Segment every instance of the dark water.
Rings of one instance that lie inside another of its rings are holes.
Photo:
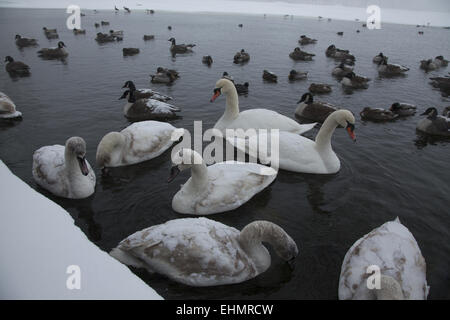
[[[96,14],[89,12],[81,19],[87,35],[76,36],[65,28],[66,14],[61,10],[33,10],[0,8],[0,57],[9,55],[31,66],[32,76],[14,80],[2,69],[0,73],[0,89],[11,97],[25,117],[22,122],[0,126],[0,158],[21,178],[36,189],[31,173],[33,151],[44,145],[63,144],[68,137],[79,135],[87,141],[89,163],[94,164],[96,147],[103,135],[110,131],[118,131],[129,125],[122,113],[121,87],[126,80],[132,80],[140,87],[150,87],[149,76],[159,65],[177,69],[181,76],[172,86],[152,85],[154,89],[174,97],[173,103],[182,108],[182,118],[171,122],[174,126],[187,128],[192,132],[194,120],[202,120],[204,130],[211,127],[224,111],[225,99],[220,97],[214,104],[209,103],[215,81],[227,70],[239,83],[250,82],[250,95],[240,98],[241,110],[258,107],[268,108],[293,117],[296,102],[313,81],[332,84],[334,92],[320,98],[353,111],[357,115],[364,106],[387,107],[396,100],[417,104],[419,111],[434,105],[440,110],[450,103],[428,84],[429,76],[447,74],[447,68],[427,74],[418,68],[420,60],[442,54],[447,58],[450,54],[449,30],[427,27],[423,36],[418,36],[416,27],[382,24],[383,30],[371,31],[361,28],[361,23],[294,18],[208,14],[157,13],[153,16],[137,12],[128,15],[103,12]],[[264,274],[243,284],[209,288],[190,288],[172,282],[163,277],[133,270],[166,298],[209,298],[336,299],[341,263],[348,248],[359,238],[374,228],[398,216],[414,235],[427,262],[427,278],[431,289],[429,299],[450,298],[450,223],[449,214],[450,174],[449,170],[450,142],[419,136],[414,129],[420,116],[384,124],[361,122],[358,115],[356,127],[357,143],[352,143],[344,130],[337,130],[333,137],[333,145],[342,162],[342,169],[337,175],[325,176],[280,172],[274,184],[237,210],[209,217],[240,229],[253,220],[265,219],[281,225],[299,245],[300,253],[293,272],[273,254],[273,266]],[[90,199],[73,201],[55,198],[42,189],[38,190],[68,210],[82,230],[101,248],[108,251],[126,236],[138,230],[172,219],[186,217],[171,211],[171,198],[190,174],[186,171],[171,184],[166,184],[171,154],[167,152],[158,158],[138,165],[114,170],[111,177],[103,178],[98,169],[96,193]],[[336,62],[325,57],[324,50],[333,43],[340,48],[350,49],[357,58],[355,72],[372,78],[369,89],[346,94],[330,73]],[[70,53],[66,62],[41,60],[36,54],[37,48],[17,49],[14,43],[14,34],[37,38],[41,47],[56,46],[57,40],[47,41],[42,32],[42,26],[57,28]],[[394,62],[412,68],[404,78],[380,79],[370,59],[381,50]],[[287,57],[296,45],[300,34],[306,34],[319,40],[316,45],[307,46],[305,50],[317,54],[313,62],[294,62]],[[99,30],[125,30],[124,42],[99,45],[94,41],[95,33],[94,22],[108,20],[112,24]],[[173,36],[181,43],[196,43],[195,54],[170,58],[168,38]],[[231,63],[234,53],[244,47],[251,55],[251,61],[242,67]],[[287,76],[291,68],[309,71],[308,81],[289,83]],[[263,83],[261,76],[264,68],[279,75],[279,84]],[[122,57],[122,47],[139,47],[142,53],[133,57]],[[215,63],[209,68],[201,63],[201,56],[211,54]],[[156,40],[146,42],[142,40],[143,34],[155,34]],[[344,31],[344,37],[337,36],[336,31]],[[316,129],[306,135],[314,138]]]

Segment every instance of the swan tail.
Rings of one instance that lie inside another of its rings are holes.
[[[306,124],[304,124],[300,125],[299,130],[295,133],[299,134],[302,134],[314,128],[317,123],[315,121],[314,123]]]

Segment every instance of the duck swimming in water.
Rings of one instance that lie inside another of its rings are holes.
[[[297,70],[292,69],[289,74],[288,79],[291,81],[302,80],[307,78],[308,72],[297,71]]]
[[[192,48],[196,46],[195,44],[176,44],[176,39],[172,37],[167,41],[170,41],[172,43],[170,49],[170,51],[174,54],[180,54],[192,52]]]
[[[236,64],[240,64],[248,62],[250,60],[250,56],[244,49],[240,49],[242,50],[234,55],[233,62]]]
[[[364,120],[368,120],[372,121],[377,122],[391,121],[397,118],[398,118],[399,115],[395,113],[390,110],[387,110],[379,108],[375,108],[365,107],[360,113],[361,119]]]
[[[310,92],[306,92],[308,93],[303,94],[301,98],[297,103],[298,105],[295,111],[295,116],[312,121],[323,123],[328,116],[332,113],[337,110],[337,107],[329,103],[317,101],[314,101],[313,96]]]
[[[392,76],[405,74],[405,73],[410,69],[406,67],[398,64],[389,64],[387,63],[387,59],[383,59],[379,64],[378,69],[379,74],[382,75]]]
[[[12,76],[17,76],[21,77],[30,75],[30,67],[26,64],[20,61],[16,61],[10,56],[6,56],[5,58],[5,62],[7,62],[5,68],[8,73]]]
[[[416,128],[418,130],[427,134],[438,136],[450,137],[450,118],[438,115],[437,109],[433,107],[429,108],[423,113],[420,115],[426,115],[427,117],[419,121]]]
[[[66,47],[64,43],[65,42],[60,41],[59,43],[58,41],[58,46],[55,48],[44,48],[38,51],[38,55],[43,58],[50,59],[60,59],[64,58],[68,56],[68,52],[64,49]]]
[[[410,116],[415,114],[416,112],[417,107],[411,104],[395,102],[396,103],[393,103],[389,109],[391,111],[396,114],[400,116]]]
[[[315,54],[310,53],[303,51],[298,47],[296,47],[293,52],[290,53],[289,56],[291,59],[296,60],[307,61],[311,61]]]
[[[37,46],[38,44],[36,39],[22,38],[18,33],[15,37],[15,42],[18,47],[21,48],[33,46]]]

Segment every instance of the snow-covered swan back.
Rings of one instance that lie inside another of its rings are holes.
[[[251,129],[277,129],[294,133],[299,134],[303,133],[313,128],[315,123],[302,125],[292,119],[270,110],[266,109],[253,109],[239,112],[238,95],[235,86],[230,80],[222,78],[216,82],[216,84],[211,102],[213,102],[216,98],[222,94],[226,94],[226,108],[224,114],[216,123],[214,127],[222,131],[223,135],[225,129],[237,129],[239,128],[244,130]]]
[[[160,155],[169,148],[172,144],[180,139],[184,133],[184,129],[178,129],[167,123],[155,121],[143,121],[132,124],[120,132],[111,132],[105,135],[100,142],[97,148],[96,161],[98,166],[102,168],[107,167],[115,167],[135,164],[152,159]]]
[[[96,178],[94,172],[86,159],[86,145],[84,140],[79,137],[71,137],[66,142],[65,146],[60,145],[44,146],[34,152],[33,157],[33,165],[32,172],[34,180],[43,188],[58,196],[66,198],[78,199],[85,198],[93,194],[95,190]]]
[[[206,218],[186,218],[171,220],[165,223],[147,228],[131,235],[119,243],[120,244],[109,253],[123,263],[132,266],[146,269],[150,272],[160,273],[175,281],[191,286],[211,286],[238,283],[251,279],[266,271],[271,266],[271,256],[262,242],[268,242],[280,257],[286,261],[294,259],[298,253],[297,245],[289,235],[280,227],[268,221],[255,221],[246,226],[241,232],[234,228]]]
[[[342,266],[339,283],[339,299],[344,300],[350,299],[369,300],[377,299],[392,300],[401,300],[405,299],[418,300],[426,300],[429,290],[426,279],[426,264],[419,247],[411,232],[397,219],[390,221],[375,229],[354,243],[345,256]],[[365,273],[370,265],[379,266],[381,274],[380,289],[368,289],[367,282],[369,274]]]
[[[169,182],[173,180],[177,174],[181,171],[191,168],[191,176],[188,180],[175,195],[172,201],[172,208],[179,213],[189,214],[204,215],[218,213],[233,210],[239,207],[248,201],[256,194],[264,189],[273,182],[277,175],[277,171],[272,168],[253,163],[245,163],[234,161],[228,161],[212,165],[207,167],[200,154],[190,149],[182,149],[174,155],[172,160],[175,165],[172,167]]]

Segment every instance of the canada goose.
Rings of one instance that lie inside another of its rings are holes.
[[[140,51],[139,48],[123,48],[123,55],[126,56],[139,54]]]
[[[19,121],[22,117],[22,113],[18,111],[17,112],[16,106],[12,100],[5,94],[2,92],[0,92],[0,119],[19,119]]]
[[[106,26],[110,24],[108,21],[101,21],[101,25],[104,26]]]
[[[440,55],[441,56],[436,56],[434,60],[432,61],[439,67],[444,67],[448,66],[448,62],[449,62],[448,60],[444,59],[444,57]]]
[[[423,113],[420,115],[426,115],[427,117],[419,121],[416,128],[420,131],[432,135],[450,137],[450,118],[438,115],[437,109],[433,107],[429,108]]]
[[[36,39],[23,38],[19,35],[17,34],[15,37],[15,41],[16,45],[20,48],[32,46],[37,46],[38,44],[36,40]]]
[[[65,45],[64,42],[60,41],[58,43],[58,47],[54,48],[44,48],[38,51],[38,55],[41,57],[49,59],[55,59],[64,58],[68,56],[68,52],[64,49]]]
[[[277,82],[277,76],[273,73],[266,70],[263,70],[263,74],[262,76],[264,80],[271,82]]]
[[[234,81],[233,77],[226,72],[223,72],[222,78],[229,80],[234,83]]]
[[[417,107],[413,105],[406,103],[404,103],[394,102],[389,109],[391,111],[400,116],[407,116],[414,115],[416,112]]]
[[[8,73],[13,76],[26,76],[30,75],[30,67],[24,63],[19,61],[14,61],[14,59],[10,56],[6,56],[4,62],[7,62],[5,68]]]
[[[315,39],[310,38],[305,35],[301,35],[299,41],[298,41],[300,45],[304,45],[313,44],[317,42],[317,40]]]
[[[123,31],[121,30],[122,31],[117,31],[111,30],[110,29],[109,34],[116,37],[122,37],[123,35]]]
[[[247,82],[243,83],[245,84],[235,84],[235,85],[238,95],[243,95],[248,94],[249,83]]]
[[[113,36],[111,35],[99,32],[98,34],[97,32],[97,37],[94,39],[99,43],[113,42],[122,40],[122,38]]]
[[[370,81],[370,79],[365,77],[355,75],[355,73],[351,72],[346,75],[345,75],[341,81],[341,84],[345,87],[356,89],[367,89],[368,87],[368,81]]]
[[[389,110],[387,110],[379,108],[375,108],[365,107],[360,113],[361,119],[365,120],[369,120],[378,122],[389,121],[396,119],[399,115]]]
[[[291,70],[289,74],[288,79],[291,81],[302,80],[307,78],[307,76],[308,72],[304,72],[295,70]]]
[[[313,100],[313,95],[308,92],[303,94],[301,98],[297,103],[298,105],[295,111],[295,116],[306,119],[311,121],[323,123],[328,116],[332,113],[338,109],[334,105],[324,102],[318,102]]]
[[[384,56],[382,52],[381,52],[373,58],[373,63],[377,63],[377,64],[383,60],[384,59],[389,59],[385,56]]]
[[[155,39],[155,36],[153,35],[144,35],[143,39],[144,41],[153,40]]]
[[[383,59],[379,64],[378,69],[379,74],[386,75],[394,76],[395,75],[402,75],[410,69],[406,67],[398,64],[389,64],[387,63],[387,59]]]
[[[293,52],[292,51],[289,55],[290,58],[294,60],[311,61],[313,56],[315,56],[315,54],[310,53],[303,51],[298,47],[296,47]]]
[[[155,75],[151,75],[151,82],[154,83],[171,83],[177,79],[178,77],[179,79],[178,72],[174,70],[165,69],[167,68],[158,67],[157,69],[157,73]]]
[[[426,70],[424,71],[429,71],[438,69],[438,66],[434,63],[432,59],[427,59],[429,60],[421,60],[420,64],[420,68]]]
[[[151,120],[159,120],[177,118],[176,112],[182,111],[181,109],[165,102],[158,100],[150,98],[143,98],[137,99],[134,94],[136,90],[130,89],[125,91],[119,99],[119,100],[127,98],[127,103],[124,107],[123,111],[126,118],[134,121]]]
[[[82,29],[78,29],[74,28],[73,31],[73,32],[75,35],[86,34],[86,30]]]
[[[329,93],[332,91],[331,86],[326,84],[320,83],[312,83],[309,88],[309,91],[313,93],[322,94]]]
[[[353,65],[355,60],[355,58],[351,53],[350,55],[349,50],[343,50],[338,48],[333,44],[328,47],[325,52],[327,57],[331,57],[337,60],[343,61],[348,64]]]
[[[337,32],[337,35],[341,35],[341,36],[345,33],[341,31],[342,32]]]
[[[203,56],[202,61],[203,63],[208,65],[209,67],[213,62],[213,61],[212,57],[208,55],[209,56]]]
[[[244,49],[240,49],[242,50],[234,55],[233,62],[236,64],[245,63],[249,61],[250,60],[250,56]]]
[[[59,35],[57,33],[57,29],[48,29],[45,27],[43,27],[44,32],[45,36],[49,39],[58,39],[59,37]]]
[[[127,80],[122,88],[127,88],[133,91],[133,94],[136,99],[149,98],[150,98],[164,102],[171,100],[172,100],[172,97],[162,94],[151,89],[136,89],[135,85],[133,81]]]
[[[353,72],[353,68],[345,65],[342,61],[339,65],[332,70],[332,75],[336,77],[342,77],[351,72]]]
[[[185,45],[187,44],[181,44],[177,45],[176,43],[176,39],[172,37],[167,41],[170,41],[172,44],[170,48],[171,52],[174,53],[185,53],[192,52],[192,48],[196,45],[195,44],[191,44]]]

